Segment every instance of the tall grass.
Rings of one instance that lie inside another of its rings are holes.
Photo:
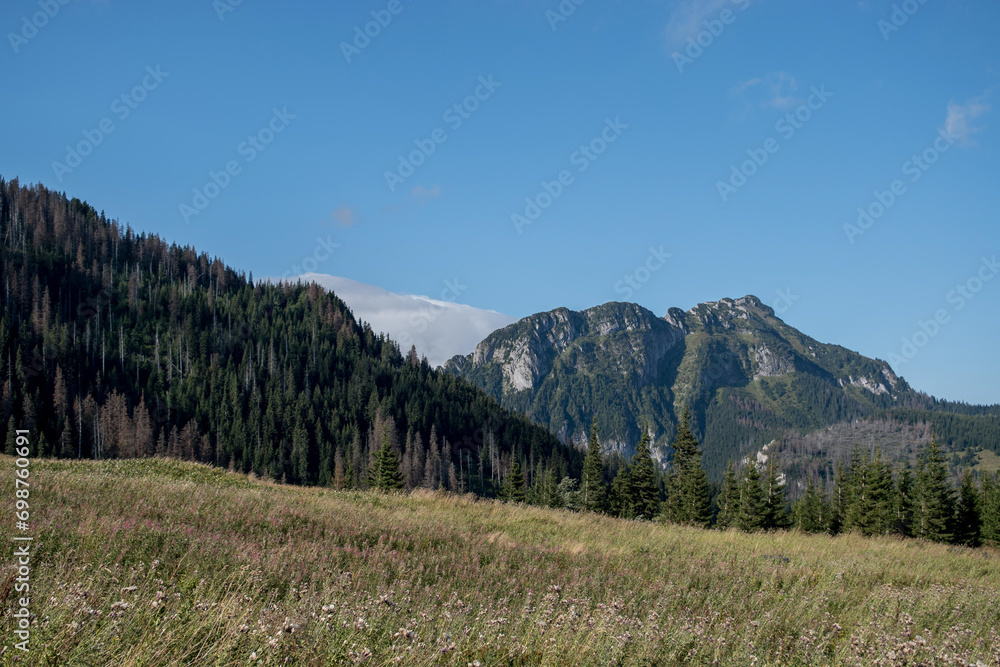
[[[728,664],[737,665],[1000,664],[1000,553],[903,540],[707,531],[433,494],[394,496],[273,485],[200,465],[170,461],[64,462],[32,461],[33,572],[31,653],[25,656],[12,649],[14,595],[4,598],[2,664],[165,665],[310,665],[363,663],[369,665],[616,665]],[[0,522],[0,539],[11,545],[13,518]],[[13,499],[13,474],[3,474],[2,493]],[[0,456],[0,470],[13,470],[13,460]],[[9,579],[14,567],[5,565],[0,586]]]

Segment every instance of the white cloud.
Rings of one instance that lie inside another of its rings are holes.
[[[666,36],[671,48],[678,48],[686,44],[689,37],[694,37],[699,31],[703,30],[705,21],[716,17],[725,6],[732,4],[732,0],[683,0],[675,5],[666,28]]]
[[[970,122],[991,110],[990,105],[986,103],[982,96],[971,100],[966,105],[961,105],[950,102],[947,109],[947,114],[944,127],[947,132],[956,138],[959,143],[966,146],[976,145],[969,137],[981,130]]]
[[[432,366],[441,365],[454,355],[471,353],[477,344],[494,331],[514,322],[515,318],[490,310],[481,309],[447,300],[390,292],[381,288],[348,279],[325,274],[307,273],[288,280],[313,281],[334,293],[349,306],[357,319],[368,322],[375,331],[383,332],[398,343],[404,354],[414,345],[420,355],[427,357]],[[443,283],[442,294],[447,296],[451,288]]]

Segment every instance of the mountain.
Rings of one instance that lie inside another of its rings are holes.
[[[78,458],[128,458],[158,455],[195,460],[292,483],[365,487],[369,464],[384,445],[400,457],[406,485],[493,494],[505,467],[513,459],[553,467],[562,475],[577,472],[583,456],[540,427],[500,407],[496,401],[464,381],[434,369],[415,355],[403,355],[396,343],[359,322],[342,300],[318,285],[257,282],[204,253],[131,229],[83,202],[45,188],[0,180],[0,427],[6,428],[6,451],[13,452],[16,428],[32,431],[33,455]]]
[[[372,285],[326,274],[308,273],[289,279],[316,283],[333,292],[346,303],[357,319],[370,325],[373,330],[385,334],[397,343],[404,352],[415,346],[419,355],[426,356],[432,367],[440,366],[454,355],[470,353],[488,333],[514,322],[514,318],[495,311],[476,308],[455,301],[467,287],[457,280],[444,281],[439,298],[395,293]]]
[[[871,359],[839,346],[821,343],[784,323],[772,309],[753,296],[700,304],[687,311],[671,307],[662,318],[637,304],[610,302],[578,313],[564,308],[533,315],[492,333],[470,355],[451,358],[444,369],[479,386],[508,408],[520,411],[565,439],[581,445],[595,416],[606,448],[631,453],[645,423],[654,435],[657,455],[665,462],[678,420],[686,405],[691,407],[709,473],[717,479],[728,460],[746,456],[785,434],[815,431],[828,426],[891,413],[892,418],[912,423],[925,421],[932,410],[966,411],[964,427],[989,428],[991,434],[1000,433],[996,409],[944,404],[914,390],[883,361]],[[955,426],[945,436],[959,442],[961,429]],[[961,441],[972,448],[984,444]]]

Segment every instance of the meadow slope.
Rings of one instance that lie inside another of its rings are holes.
[[[362,663],[368,665],[891,665],[1000,664],[1000,553],[905,540],[707,531],[443,495],[392,496],[276,485],[201,465],[164,460],[90,462],[37,460],[31,461],[31,532],[33,538],[31,654],[13,650],[13,558],[2,558],[2,664],[75,665],[309,665]],[[1,457],[2,491],[13,513],[13,458]],[[13,517],[0,521],[0,540],[11,545]]]

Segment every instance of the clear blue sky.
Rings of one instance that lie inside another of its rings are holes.
[[[976,0],[909,0],[912,15],[896,14],[891,1],[833,2],[790,0],[583,1],[563,22],[557,0],[301,2],[182,0],[168,3],[50,0],[52,17],[35,16],[47,2],[10,0],[0,9],[0,60],[5,76],[0,118],[0,174],[64,190],[135,226],[206,251],[258,276],[280,276],[303,267],[402,292],[441,297],[447,279],[461,284],[457,301],[519,317],[560,306],[580,309],[611,300],[633,300],[661,314],[669,307],[752,294],[773,305],[780,289],[797,297],[780,316],[809,335],[884,359],[904,353],[903,337],[920,344],[913,358],[894,368],[918,389],[957,401],[1000,402],[1000,278],[983,283],[970,300],[948,292],[994,270],[980,263],[1000,253],[998,139],[994,118],[1000,70],[1000,4]],[[447,138],[392,192],[385,177],[416,142]],[[844,228],[898,179],[901,195],[851,243]],[[562,193],[520,234],[511,219],[565,170]],[[187,223],[179,206],[201,204],[193,194],[232,161],[236,175]],[[768,158],[745,183],[721,196],[719,183],[751,156]],[[115,128],[73,168],[66,148],[99,136],[102,119]],[[363,47],[344,53],[374,12],[387,24]],[[594,160],[577,151],[603,134],[612,141]],[[659,247],[671,255],[656,272],[641,268]],[[933,336],[921,336],[919,322],[946,314]],[[906,162],[925,151],[938,160],[922,169]],[[795,113],[810,118],[796,127],[778,122]],[[691,38],[705,45],[681,60]],[[447,110],[478,92],[462,113]],[[624,275],[641,287],[627,295]],[[947,126],[949,141],[934,143]]]

